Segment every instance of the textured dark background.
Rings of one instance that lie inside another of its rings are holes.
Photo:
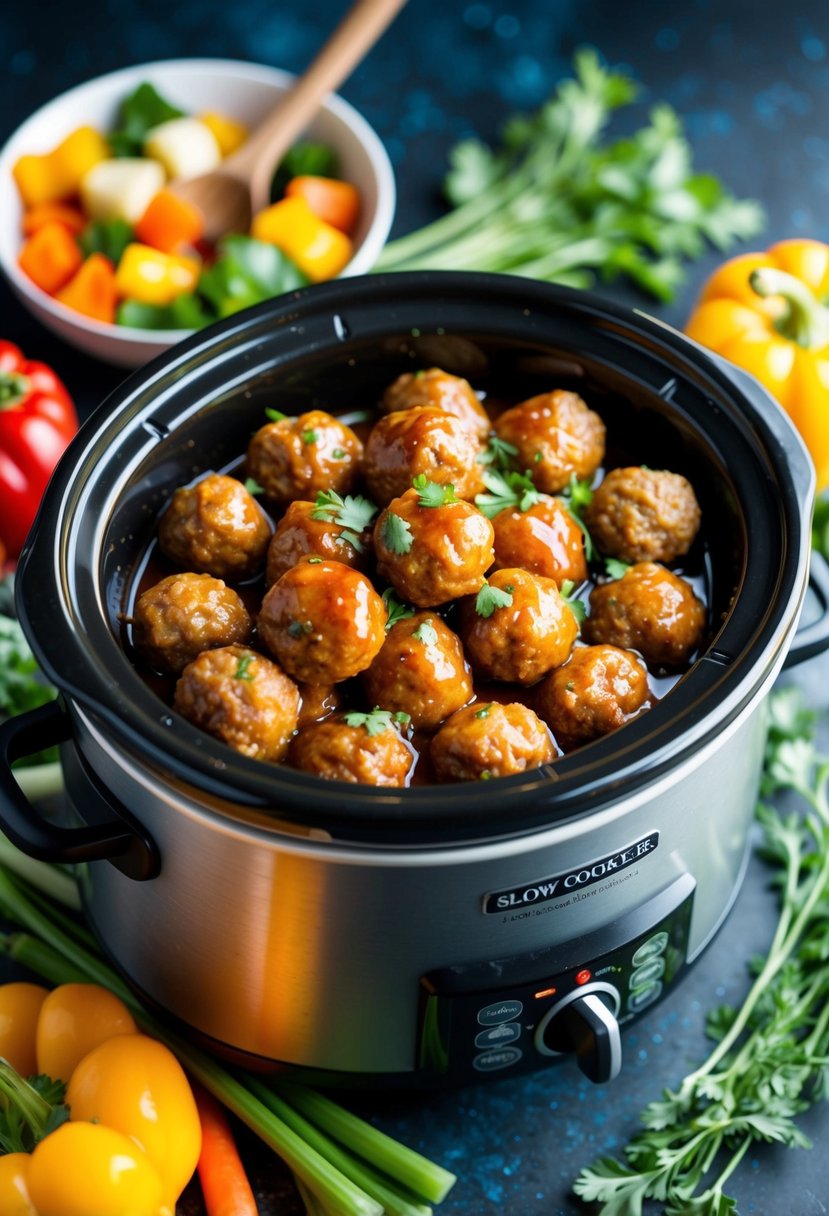
[[[720,174],[736,194],[761,200],[769,217],[762,243],[800,234],[829,241],[829,18],[824,0],[785,5],[745,0],[691,0],[670,7],[638,0],[471,0],[410,0],[409,7],[340,92],[376,126],[398,173],[399,202],[393,235],[399,235],[440,214],[439,189],[450,145],[469,132],[491,139],[510,112],[538,107],[568,71],[574,49],[588,43],[641,82],[641,99],[618,130],[634,127],[657,99],[671,102],[683,117],[699,169]],[[459,1172],[460,1182],[441,1209],[449,1216],[555,1216],[586,1211],[568,1195],[576,1172],[600,1154],[618,1152],[637,1127],[639,1110],[666,1085],[674,1085],[705,1053],[704,1011],[724,1001],[739,1003],[747,987],[746,960],[770,941],[774,904],[763,865],[753,860],[735,909],[716,941],[677,990],[626,1032],[623,1075],[609,1087],[592,1087],[569,1063],[523,1079],[426,1097],[355,1095],[347,1100],[383,1128]],[[235,0],[231,5],[212,0],[78,0],[69,8],[50,1],[4,7],[0,84],[0,141],[39,104],[72,85],[116,67],[169,56],[210,55],[252,59],[300,71],[346,6],[326,0]],[[742,1214],[812,1216],[827,1212],[829,1117],[824,1107],[805,1117],[802,1124],[817,1144],[812,1152],[762,1148],[746,1160],[731,1186]],[[125,374],[80,355],[36,326],[0,284],[0,334],[54,364],[87,414]],[[302,1210],[284,1167],[243,1134],[244,1148],[262,1198],[262,1216],[294,1216]],[[715,251],[693,268],[676,303],[666,307],[617,287],[604,291],[681,326],[701,281],[721,258]],[[827,662],[816,659],[796,673],[814,705],[829,705]],[[202,1212],[194,1186],[180,1206],[180,1216]]]

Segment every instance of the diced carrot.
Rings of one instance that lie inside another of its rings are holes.
[[[201,212],[196,206],[178,197],[171,191],[163,189],[154,195],[147,208],[135,227],[136,236],[140,242],[169,254],[184,245],[192,245],[201,238],[204,228],[204,220]]]
[[[358,219],[360,207],[360,195],[358,189],[349,182],[319,176],[301,175],[290,180],[285,188],[285,195],[289,197],[298,196],[304,197],[313,212],[321,219],[348,235],[352,233]]]
[[[75,275],[56,295],[56,299],[67,306],[84,315],[105,323],[114,323],[117,300],[114,265],[107,257],[100,253],[93,253],[84,261]]]
[[[54,221],[63,224],[72,234],[79,234],[86,225],[87,221],[80,209],[69,204],[60,202],[51,202],[37,205],[24,212],[22,223],[23,236],[31,236],[35,231],[46,223]]]
[[[54,294],[70,280],[83,262],[83,255],[73,235],[64,224],[54,221],[46,223],[30,236],[24,244],[19,255],[18,261],[21,268],[35,284],[50,294]]]

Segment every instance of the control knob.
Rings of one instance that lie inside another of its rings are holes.
[[[617,990],[608,984],[598,983],[575,990],[551,1007],[537,1027],[535,1037],[536,1048],[543,1055],[554,1055],[574,1052],[579,1069],[593,1082],[611,1081],[620,1071],[622,1058],[619,1026],[616,1017],[620,1004]]]

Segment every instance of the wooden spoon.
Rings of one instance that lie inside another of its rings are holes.
[[[316,113],[322,100],[347,77],[386,29],[407,0],[357,0],[306,71],[281,98],[274,108],[238,151],[224,160],[219,168],[194,178],[176,180],[168,184],[168,188],[200,209],[205,219],[205,237],[212,242],[228,232],[247,232],[252,216],[268,205],[271,180],[278,162]]]

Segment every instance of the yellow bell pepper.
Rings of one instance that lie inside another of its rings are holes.
[[[135,1139],[101,1123],[74,1121],[65,1123],[41,1140],[32,1153],[25,1176],[27,1188],[37,1216],[110,1216],[115,1212],[139,1216],[172,1216],[173,1208],[164,1201],[162,1180],[159,1173]],[[175,1136],[174,1126],[168,1133]]]
[[[30,1160],[30,1154],[22,1152],[12,1152],[0,1155],[0,1211],[5,1216],[39,1216],[30,1198],[27,1179]]]
[[[219,113],[210,111],[199,115],[199,120],[212,131],[223,157],[229,156],[245,142],[249,134],[248,129],[243,123]]]
[[[723,264],[706,283],[684,331],[691,337],[754,375],[787,412],[806,443],[815,464],[819,491],[829,486],[829,245],[813,240],[793,239],[776,243],[764,253],[745,253]]]
[[[305,198],[297,196],[283,199],[255,215],[251,225],[251,237],[276,245],[292,260],[309,279],[316,282],[333,278],[345,267],[352,255],[352,242],[346,235],[314,214]]]
[[[72,132],[49,153],[37,155],[24,155],[17,160],[12,171],[24,205],[29,207],[66,198],[77,193],[82,179],[94,165],[110,156],[109,146],[103,135],[92,127],[84,126]]]
[[[154,305],[168,305],[178,296],[195,288],[200,272],[200,261],[195,258],[166,254],[147,245],[132,243],[126,247],[119,262],[116,274],[116,289],[120,297]]]

